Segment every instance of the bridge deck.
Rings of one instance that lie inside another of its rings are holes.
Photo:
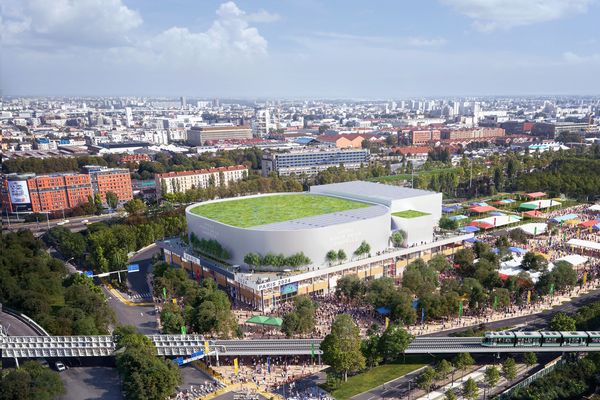
[[[0,350],[3,358],[74,357],[92,357],[113,356],[116,347],[113,336],[0,336]],[[487,347],[481,345],[482,337],[416,337],[406,350],[405,354],[447,354],[464,352],[475,353],[511,353],[534,352],[583,352],[600,351],[600,346],[547,346]],[[320,339],[259,339],[257,340],[209,340],[209,352],[217,351],[219,355],[226,356],[296,355],[321,354]],[[190,356],[194,352],[204,349],[205,339],[199,335],[148,335],[156,347],[158,355],[170,357]]]

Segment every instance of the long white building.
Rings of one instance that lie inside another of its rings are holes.
[[[248,170],[246,166],[242,165],[234,166],[176,172],[172,172],[155,175],[157,191],[157,197],[160,198],[166,194],[184,192],[191,189],[206,188],[211,185],[218,186],[222,184],[226,185],[230,182],[233,182],[241,180],[248,176]]]

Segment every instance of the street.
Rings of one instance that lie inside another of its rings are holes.
[[[85,400],[89,399],[114,400],[119,400],[123,398],[121,390],[121,385],[119,376],[116,368],[108,367],[73,367],[61,372],[60,376],[64,383],[66,391],[65,395],[58,398],[61,400]]]

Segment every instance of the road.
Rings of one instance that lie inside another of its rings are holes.
[[[23,322],[15,317],[11,315],[4,312],[0,312],[0,324],[8,335],[13,336],[38,336],[38,333],[28,325]]]
[[[600,301],[600,289],[597,289],[572,300],[553,307],[552,309],[544,311],[538,314],[522,316],[490,322],[485,324],[490,330],[497,329],[509,326],[520,325],[524,325],[522,330],[535,330],[547,328],[551,318],[556,312],[574,313],[578,308],[595,301]],[[422,335],[423,336],[446,336],[451,333],[466,331],[470,327],[463,327],[430,334]]]
[[[123,397],[121,391],[121,382],[116,368],[106,367],[74,367],[60,373],[60,376],[64,383],[66,391],[65,395],[59,397],[59,400],[89,400],[93,399],[112,400],[121,400]]]
[[[17,231],[23,229],[31,230],[36,235],[40,235],[44,233],[49,229],[53,227],[60,226],[59,223],[63,221],[62,219],[55,219],[55,220],[35,222],[31,223],[13,223],[9,226],[7,221],[2,221],[3,231]],[[99,222],[122,216],[120,213],[115,213],[111,214],[107,214],[96,216],[71,217],[67,218],[70,222],[61,226],[68,227],[71,231],[80,231],[85,229],[86,225],[82,221],[87,220],[90,222]]]

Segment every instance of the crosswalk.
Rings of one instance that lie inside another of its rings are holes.
[[[141,293],[135,292],[131,292],[133,293],[129,295],[129,298],[132,300],[152,299],[153,297],[151,292],[145,292]]]

